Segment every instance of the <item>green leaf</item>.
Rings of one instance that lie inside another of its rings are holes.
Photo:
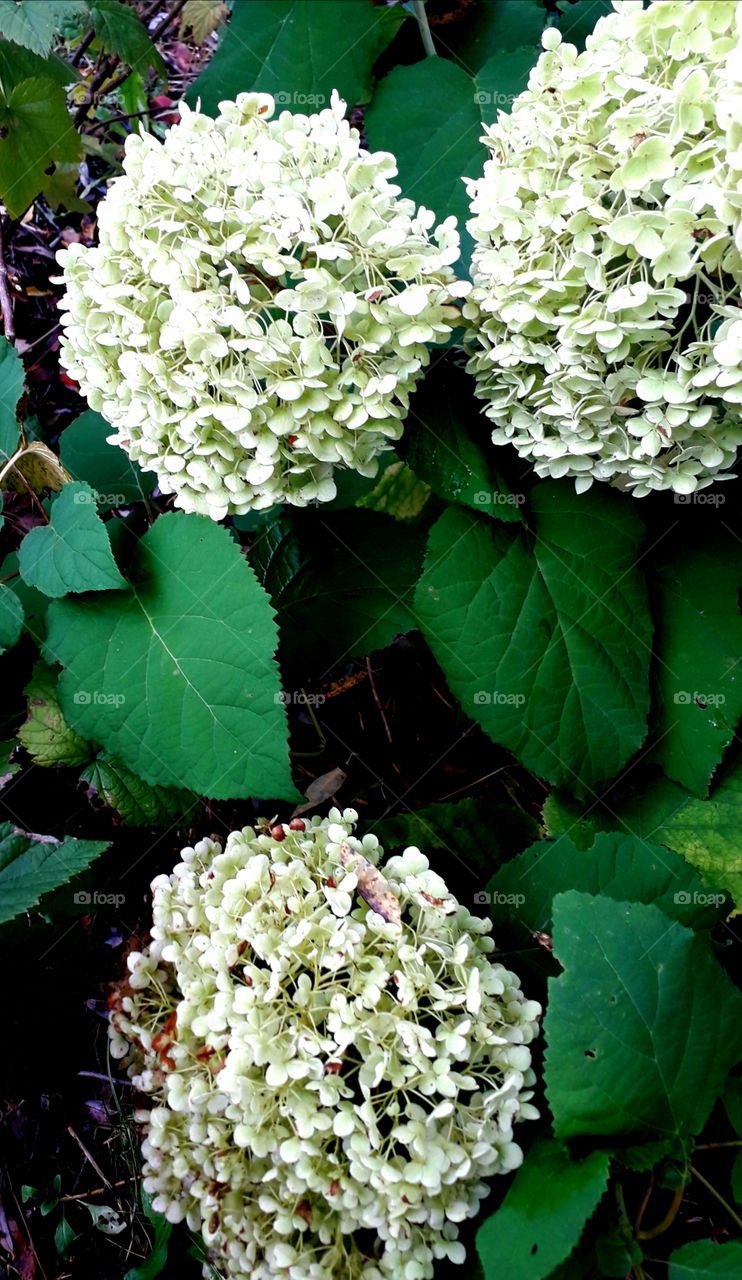
[[[141,1192],[144,1211],[154,1229],[154,1237],[149,1255],[142,1264],[128,1270],[122,1280],[157,1280],[163,1271],[167,1261],[169,1240],[172,1230],[172,1225],[165,1216],[155,1211],[152,1207],[152,1201],[146,1192]]]
[[[235,98],[242,91],[261,91],[275,95],[277,107],[310,114],[329,105],[331,92],[335,88],[350,107],[369,100],[371,93],[371,70],[376,59],[394,36],[404,16],[397,7],[373,6],[363,0],[285,0],[238,0],[220,45],[212,59],[185,96],[192,106],[200,98],[203,111],[216,116],[220,100]]]
[[[51,605],[48,617],[48,653],[65,667],[58,689],[64,715],[78,733],[95,741],[148,783],[184,788],[218,799],[255,796],[298,800],[289,775],[285,714],[275,659],[277,631],[268,599],[227,531],[204,517],[177,513],[159,518],[138,544],[130,568],[131,591],[83,601],[62,600]]]
[[[396,447],[413,471],[444,499],[471,507],[483,514],[505,521],[519,521],[523,494],[512,494],[483,448],[488,438],[481,428],[481,410],[473,392],[471,379],[461,367],[443,358],[431,368],[412,397],[404,435]],[[471,423],[475,431],[467,429]]]
[[[719,1246],[710,1240],[702,1240],[684,1246],[673,1253],[669,1260],[668,1280],[715,1280],[726,1277],[730,1280],[737,1280],[742,1272],[742,1243],[735,1240]]]
[[[14,346],[3,336],[0,340],[0,465],[17,451],[19,440],[19,428],[17,420],[17,406],[24,388],[25,371],[19,355]]]
[[[55,1247],[59,1256],[63,1258],[67,1256],[76,1237],[76,1233],[66,1218],[63,1210],[60,1220],[55,1229],[54,1236]]]
[[[559,7],[561,11],[558,23],[564,41],[576,45],[581,52],[584,48],[586,40],[593,30],[599,19],[614,12],[612,0],[575,0],[574,4],[567,0],[560,0]]]
[[[157,482],[153,473],[141,471],[128,457],[124,450],[108,443],[106,437],[111,434],[110,425],[95,411],[87,410],[67,427],[60,437],[60,459],[74,479],[86,482],[96,491],[98,508],[103,509],[123,506],[147,498]]]
[[[20,217],[44,185],[47,170],[52,162],[72,162],[80,159],[82,154],[81,142],[67,108],[64,88],[47,77],[35,77],[23,81],[9,91],[0,88],[0,195],[11,217]]]
[[[16,742],[12,739],[8,740],[0,741],[0,789],[14,776],[21,771],[21,764],[11,760],[10,757],[16,746]]]
[[[27,48],[38,55],[45,56],[50,52],[55,34],[64,21],[84,9],[81,0],[9,0],[0,0],[0,33],[3,37]]]
[[[702,872],[704,879],[729,890],[738,906],[742,903],[742,764],[738,760],[721,780],[708,800],[691,797],[675,784],[662,780],[648,787],[637,801],[626,805],[618,814],[630,829],[664,844],[681,854]]]
[[[0,923],[5,923],[36,906],[44,894],[65,884],[76,875],[87,868],[110,844],[105,841],[78,840],[68,837],[61,842],[51,837],[39,837],[21,832],[11,823],[0,824]]]
[[[466,15],[461,24],[461,34],[451,32],[451,51],[467,72],[474,74],[488,61],[499,57],[505,69],[509,57],[522,46],[530,46],[531,65],[536,61],[545,20],[544,8],[538,0],[490,0],[490,2],[474,6],[471,16]]]
[[[43,58],[19,45],[6,41],[0,41],[0,83],[3,92],[6,96],[23,81],[35,77],[47,78],[60,85],[74,84],[79,78],[78,72],[69,64],[55,54]]]
[[[553,791],[543,804],[542,817],[546,835],[553,837],[568,834],[576,847],[583,851],[590,848],[598,831],[603,827],[591,803],[586,814],[581,812],[585,806],[579,804],[565,792]]]
[[[219,26],[229,12],[223,0],[187,0],[180,16],[179,32],[182,37],[186,30],[190,30],[196,44],[202,44]]]
[[[553,952],[565,971],[549,981],[549,1001],[544,1026],[546,1091],[557,1137],[565,1139],[586,1135],[622,1141],[694,1135],[703,1127],[727,1074],[742,1054],[742,999],[713,956],[706,938],[669,919],[656,905],[624,903],[571,891],[554,898]]]
[[[117,54],[120,59],[134,69],[144,71],[151,67],[161,70],[163,65],[160,55],[150,39],[146,29],[132,6],[119,0],[89,0],[90,22],[105,52]]]
[[[94,790],[105,804],[116,811],[126,826],[150,826],[165,825],[182,818],[196,804],[192,792],[159,786],[150,786],[124,766],[114,757],[101,753],[81,774],[81,780]]]
[[[718,538],[712,545],[675,547],[671,559],[661,562],[656,570],[657,665],[655,731],[659,742],[655,754],[667,776],[701,797],[707,795],[710,778],[732,739],[742,712],[742,685],[736,670],[742,645],[742,619],[739,612],[739,591],[742,580],[742,556],[737,545]]]
[[[637,837],[614,832],[597,834],[590,850],[582,852],[566,834],[553,841],[539,841],[498,871],[491,884],[493,920],[506,919],[512,908],[507,899],[519,898],[514,913],[529,932],[550,931],[552,901],[556,895],[571,888],[590,894],[601,894],[618,901],[654,903],[670,917],[691,928],[710,928],[720,920],[725,895],[712,893],[704,884],[696,870],[681,857],[659,844],[651,844]]]
[[[424,570],[414,599],[420,627],[461,706],[496,742],[512,750],[525,766],[542,777],[582,795],[617,772],[642,743],[646,732],[651,625],[644,582],[636,563],[643,531],[631,501],[607,491],[577,495],[570,487],[548,482],[533,490],[534,540],[461,509],[448,509],[431,530]]]
[[[370,150],[390,151],[396,156],[403,195],[434,211],[440,220],[452,215],[457,217],[462,240],[462,270],[471,254],[472,241],[464,226],[470,215],[467,192],[461,175],[478,177],[487,154],[479,140],[482,132],[482,119],[476,83],[460,67],[444,58],[431,57],[411,66],[397,66],[378,84],[365,118],[365,124]]]
[[[35,527],[26,536],[20,546],[19,561],[20,572],[25,582],[53,598],[75,593],[121,589],[127,585],[116,567],[105,526],[97,515],[95,496],[89,485],[82,483],[68,483],[52,502],[49,525]]]
[[[417,477],[403,462],[397,461],[386,468],[374,488],[356,503],[358,508],[385,513],[400,521],[415,520],[420,516],[428,501],[431,491],[428,485]]]
[[[46,615],[49,603],[48,598],[23,582],[18,573],[18,552],[12,552],[4,560],[0,569],[0,577],[8,578],[15,575],[5,588],[16,597],[23,613],[23,628],[39,646],[44,642]]]
[[[447,853],[445,874],[450,876],[453,869],[453,860],[475,875],[477,880],[468,879],[467,886],[473,895],[479,888],[478,881],[482,872],[489,877],[494,866],[517,853],[538,834],[537,824],[531,817],[513,805],[497,805],[486,801],[470,798],[454,803],[437,803],[418,810],[396,814],[370,825],[369,829],[377,835],[386,852],[413,846],[425,852]],[[487,841],[473,840],[473,834],[487,831]]]
[[[23,608],[18,596],[6,584],[0,584],[0,655],[12,647],[19,639],[23,625]]]
[[[609,1153],[594,1151],[582,1161],[573,1161],[559,1142],[544,1137],[531,1148],[500,1206],[480,1227],[476,1240],[477,1250],[484,1267],[485,1280],[545,1280],[569,1255],[578,1243],[584,1226],[598,1205],[606,1189],[609,1172]]]
[[[35,664],[32,676],[24,691],[27,700],[28,717],[18,730],[18,738],[36,764],[43,766],[84,764],[92,755],[90,744],[76,734],[65,721],[58,701],[57,688],[58,673],[41,660]]]
[[[401,525],[387,516],[370,512],[341,512],[316,519],[311,528],[308,519],[302,525],[308,559],[294,578],[274,592],[272,575],[265,581],[279,612],[282,654],[322,677],[341,662],[369,653],[390,643],[395,637],[417,626],[412,609],[413,590],[422,564],[425,534],[418,525]]]

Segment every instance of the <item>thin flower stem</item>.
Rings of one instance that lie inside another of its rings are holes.
[[[694,1166],[690,1165],[690,1171],[707,1190],[726,1210],[739,1229],[742,1230],[742,1219],[722,1196]]]
[[[420,32],[424,48],[427,56],[437,56],[437,53],[430,29],[425,8],[425,0],[413,0],[413,10]]]

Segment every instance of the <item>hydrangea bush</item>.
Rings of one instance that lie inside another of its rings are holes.
[[[145,1113],[145,1184],[156,1209],[199,1230],[216,1265],[229,1277],[347,1280],[420,1280],[433,1275],[433,1259],[464,1260],[457,1224],[474,1214],[488,1189],[482,1179],[517,1168],[523,1157],[512,1136],[515,1122],[538,1114],[529,1102],[533,1078],[529,1045],[536,1034],[540,1005],[524,997],[518,978],[492,959],[491,925],[460,905],[414,847],[375,868],[382,852],[375,836],[353,837],[356,811],[334,809],[326,819],[299,820],[258,834],[250,828],[230,834],[225,849],[208,838],[185,850],[172,875],[155,879],[152,942],[129,958],[130,982],[111,1018],[113,1052],[128,1059],[134,1082],[155,1104]]]
[[[607,479],[641,497],[654,488],[687,493],[728,476],[742,435],[738,418],[742,394],[742,321],[738,304],[742,269],[742,7],[733,0],[658,0],[645,10],[640,0],[613,0],[617,12],[600,20],[581,55],[552,28],[543,35],[545,50],[531,73],[528,88],[485,134],[490,156],[480,180],[467,180],[474,218],[468,225],[476,240],[473,268],[474,289],[465,310],[475,326],[479,346],[469,364],[495,427],[495,443],[512,442],[543,477],[575,476],[578,491]]]
[[[58,254],[66,285],[62,358],[94,407],[116,428],[111,438],[144,468],[157,471],[160,486],[181,508],[219,518],[284,501],[298,506],[334,497],[334,468],[345,467],[374,476],[379,454],[400,435],[410,393],[429,358],[427,344],[444,342],[461,313],[453,301],[469,287],[455,282],[451,267],[460,254],[454,217],[434,229],[434,214],[399,196],[393,155],[361,151],[358,133],[344,120],[345,104],[333,93],[331,107],[311,116],[282,111],[274,120],[274,100],[267,94],[243,93],[214,120],[180,105],[181,120],[161,142],[148,133],[127,137],[123,176],[113,181],[98,210],[99,246],[72,245]]]

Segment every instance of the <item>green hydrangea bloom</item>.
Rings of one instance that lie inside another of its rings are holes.
[[[474,324],[478,348],[469,362],[499,445],[510,441],[543,477],[575,476],[578,491],[604,479],[641,497],[656,488],[686,493],[728,477],[742,436],[742,322],[739,309],[742,261],[742,6],[733,0],[656,0],[645,10],[640,0],[614,0],[615,13],[599,20],[581,55],[552,28],[544,34],[545,50],[531,74],[527,90],[484,136],[491,155],[479,180],[467,180],[474,217],[468,225],[477,242],[473,263],[474,289],[464,311]]]
[[[412,389],[429,359],[427,344],[445,342],[461,313],[455,302],[470,286],[456,283],[450,266],[459,257],[459,238],[454,217],[434,229],[434,214],[399,196],[393,155],[362,151],[358,133],[344,120],[345,104],[333,93],[331,107],[310,116],[283,111],[274,119],[274,100],[266,94],[241,94],[235,102],[223,102],[215,120],[180,105],[181,120],[161,142],[146,133],[126,139],[124,175],[114,180],[98,209],[99,246],[72,245],[58,254],[64,280],[62,360],[95,409],[116,428],[111,438],[142,466],[157,473],[161,490],[176,495],[176,506],[217,518],[283,502],[300,506],[333,498],[336,467],[375,475],[378,455],[400,436]]]
[[[185,850],[172,875],[154,880],[152,943],[129,958],[129,990],[112,1016],[112,1051],[126,1058],[136,1087],[153,1096],[153,1108],[139,1114],[146,1126],[144,1184],[157,1210],[202,1232],[210,1256],[224,1276],[293,1280],[426,1280],[436,1258],[464,1261],[457,1224],[475,1214],[488,1189],[482,1179],[517,1168],[523,1155],[512,1137],[515,1121],[534,1117],[530,1044],[537,1031],[540,1006],[524,997],[518,978],[492,958],[491,926],[456,901],[422,854],[412,847],[374,871],[382,851],[375,836],[353,837],[356,812],[332,810],[329,816],[258,835],[250,828],[230,834],[224,850],[210,839]]]

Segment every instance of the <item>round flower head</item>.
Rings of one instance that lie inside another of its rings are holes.
[[[474,217],[467,225],[477,241],[473,266],[474,288],[464,313],[474,321],[479,348],[469,362],[498,443],[513,442],[521,456],[532,458],[539,476],[575,476],[578,491],[605,479],[642,497],[655,488],[687,493],[728,475],[742,436],[738,415],[742,396],[742,322],[739,303],[742,263],[742,5],[733,0],[658,0],[645,10],[640,0],[614,0],[615,13],[601,18],[581,55],[552,28],[544,34],[544,51],[511,112],[485,131],[491,156],[479,181],[467,180]]]
[[[153,1108],[139,1116],[146,1124],[144,1184],[157,1210],[202,1232],[209,1256],[222,1275],[257,1280],[427,1280],[436,1258],[464,1261],[457,1224],[475,1214],[488,1189],[481,1179],[516,1168],[523,1157],[513,1138],[514,1122],[537,1115],[529,1100],[533,1076],[528,1045],[536,1034],[540,1005],[524,998],[518,978],[491,957],[490,923],[471,916],[414,847],[376,867],[381,851],[375,836],[353,837],[356,812],[332,810],[326,819],[315,818],[257,836],[251,828],[230,834],[225,849],[208,839],[184,850],[172,876],[155,879],[152,943],[129,959],[130,976],[111,1019],[113,1052],[126,1057],[135,1085],[155,1098]]]
[[[181,119],[161,143],[147,133],[127,138],[123,176],[114,180],[98,210],[100,244],[92,249],[76,243],[58,254],[66,287],[62,360],[91,403],[117,430],[110,438],[145,468],[156,471],[162,491],[175,494],[177,506],[215,517],[286,502],[299,506],[334,497],[334,468],[347,467],[374,476],[379,454],[400,436],[411,390],[429,358],[427,342],[444,342],[461,313],[452,301],[469,287],[455,282],[450,266],[459,257],[459,237],[452,217],[433,230],[434,214],[399,196],[393,155],[361,151],[358,134],[344,119],[345,104],[333,93],[331,107],[311,116],[283,111],[273,120],[274,101],[268,94],[241,94],[235,102],[222,102],[215,120],[180,105]]]

